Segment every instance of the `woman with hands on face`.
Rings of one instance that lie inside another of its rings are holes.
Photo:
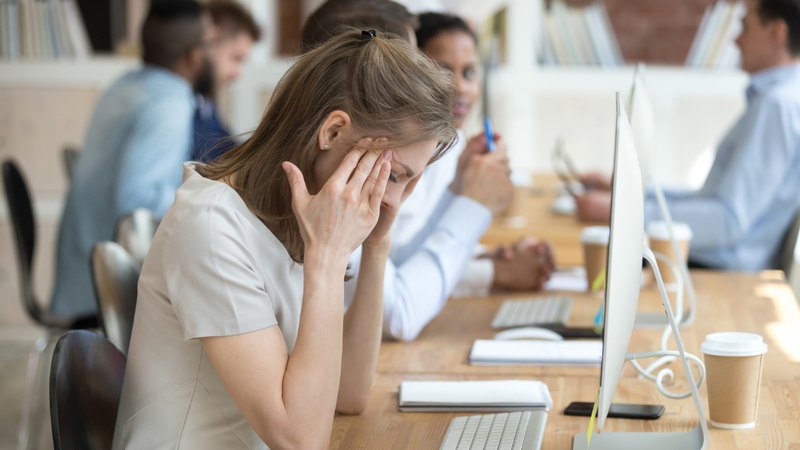
[[[391,241],[390,228],[402,200],[426,165],[447,150],[456,138],[451,109],[455,87],[451,76],[395,35],[352,30],[301,56],[279,82],[262,121],[248,140],[208,165],[185,163],[184,182],[159,227],[141,272],[137,307],[114,437],[114,449],[190,448],[328,449],[334,413],[357,414],[367,407],[381,339],[383,278]],[[361,246],[360,273],[352,302],[344,313],[344,281],[349,256]]]
[[[439,314],[449,297],[486,295],[491,288],[510,289],[539,289],[549,277],[554,264],[549,246],[514,246],[506,249],[505,258],[481,257],[482,250],[476,245],[495,217],[503,212],[512,202],[514,193],[505,143],[500,135],[496,136],[497,151],[489,153],[483,133],[468,140],[459,130],[459,140],[453,150],[427,169],[408,184],[402,198],[409,197],[399,211],[392,230],[393,244],[385,270],[383,335],[389,339],[414,340],[431,320]],[[420,49],[454,76],[457,84],[457,96],[451,104],[456,128],[462,127],[469,112],[480,95],[479,63],[475,35],[463,20],[453,16],[430,13],[420,15],[417,38]],[[346,283],[346,301],[351,297],[361,276],[360,255],[359,250],[351,257],[349,273],[355,278]]]

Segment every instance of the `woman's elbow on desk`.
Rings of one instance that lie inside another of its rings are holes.
[[[367,408],[369,403],[371,392],[370,388],[367,392],[363,392],[347,396],[344,398],[340,397],[336,407],[336,412],[345,415],[358,415],[363,413]]]

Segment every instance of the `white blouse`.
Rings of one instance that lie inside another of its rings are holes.
[[[285,248],[261,221],[250,211],[236,191],[226,184],[206,179],[195,171],[195,163],[185,163],[183,171],[183,183],[159,227],[143,266],[138,286],[138,299],[119,411],[117,418],[113,449],[267,449],[245,419],[227,392],[204,350],[198,338],[242,334],[278,325],[291,354],[298,332],[303,287],[303,269],[291,259]]]

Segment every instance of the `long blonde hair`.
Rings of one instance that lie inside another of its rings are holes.
[[[262,121],[251,136],[245,142],[198,170],[206,179],[227,179],[247,205],[276,235],[296,262],[303,263],[304,245],[291,204],[292,197],[287,177],[281,166],[282,161],[289,161],[296,165],[308,180],[313,173],[314,164],[320,152],[317,139],[318,130],[331,112],[341,109],[351,117],[353,130],[366,136],[387,136],[393,149],[434,139],[439,142],[433,161],[451,147],[456,138],[452,108],[457,86],[452,75],[397,35],[378,32],[376,38],[355,29],[337,36],[300,57],[278,83]]]

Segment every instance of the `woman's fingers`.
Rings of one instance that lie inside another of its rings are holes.
[[[383,156],[380,162],[377,166],[379,170],[376,180],[372,189],[372,192],[369,198],[369,205],[371,210],[375,212],[380,211],[380,207],[385,191],[391,169],[391,165]]]
[[[346,184],[351,175],[358,165],[361,158],[368,149],[357,146],[356,145],[344,158],[337,169],[331,176],[327,183],[334,182],[343,186]]]
[[[352,177],[347,183],[350,187],[358,192],[361,192],[365,184],[365,182],[372,172],[375,166],[380,166],[380,163],[376,164],[376,161],[381,157],[381,151],[374,149],[368,149],[361,159],[355,171],[353,172]]]
[[[374,163],[369,176],[365,181],[361,189],[361,196],[368,200],[372,193],[375,185],[378,181],[380,177],[380,173],[383,163],[391,160],[392,155],[390,151],[387,150],[380,154],[380,155],[375,163]]]
[[[282,167],[287,174],[287,176],[292,194],[293,204],[296,207],[305,204],[308,200],[309,196],[303,175],[299,169],[293,164],[287,161],[282,163]]]

